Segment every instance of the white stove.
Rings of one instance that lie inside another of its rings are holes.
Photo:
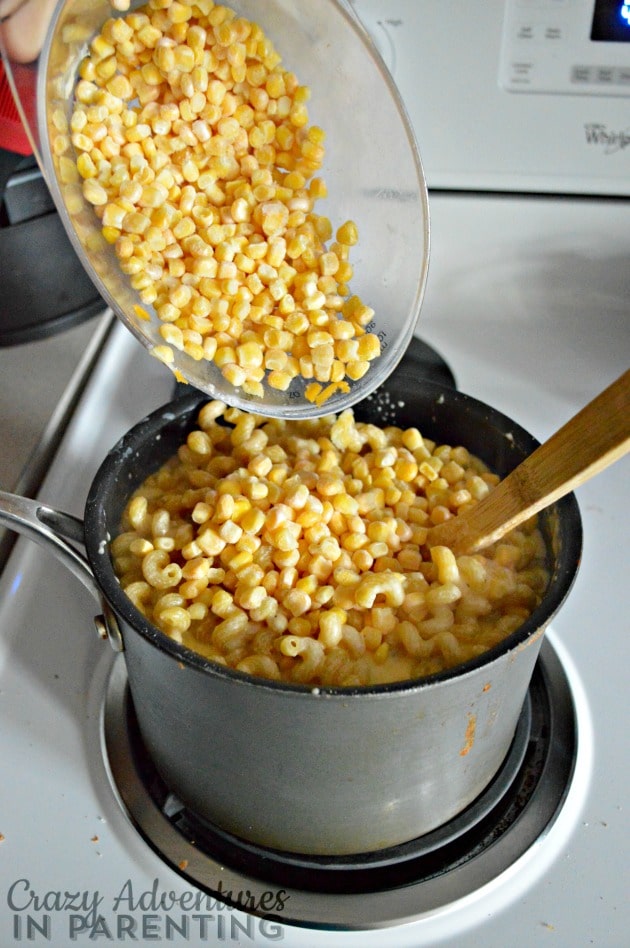
[[[75,943],[248,944],[346,948],[425,945],[488,946],[589,945],[623,948],[630,918],[622,868],[630,839],[623,763],[627,746],[625,687],[629,627],[623,596],[628,559],[628,462],[623,460],[578,491],[584,526],[584,556],[576,584],[547,638],[569,691],[577,747],[559,808],[511,865],[486,852],[478,884],[459,884],[466,867],[451,869],[439,883],[431,879],[393,890],[306,898],[300,925],[279,923],[296,915],[279,886],[267,885],[274,910],[240,911],[215,898],[217,891],[245,906],[260,889],[241,876],[237,893],[230,867],[215,863],[209,891],[196,883],[196,870],[183,847],[181,864],[159,857],[113,780],[105,742],[104,703],[121,663],[93,631],[94,600],[47,552],[25,540],[19,540],[0,580],[0,754],[4,775],[0,788],[0,945],[42,943],[64,948]],[[598,247],[612,231],[619,256],[629,254],[628,203],[458,195],[434,193],[431,199],[434,253],[428,292],[417,333],[446,359],[461,389],[494,405],[544,439],[626,367],[629,353],[624,278]],[[80,516],[91,479],[106,451],[136,420],[172,397],[172,378],[121,326],[115,324],[39,494],[45,502]],[[351,916],[358,930],[307,926],[325,913],[329,898],[332,918]]]
[[[627,780],[628,738],[626,688],[630,625],[625,597],[630,549],[629,474],[626,458],[577,491],[584,527],[583,558],[575,585],[547,636],[536,680],[556,684],[547,694],[551,717],[525,723],[524,763],[517,762],[519,789],[480,843],[409,874],[393,865],[363,887],[267,881],[235,869],[231,852],[207,858],[186,834],[171,798],[161,801],[138,782],[124,701],[124,664],[94,632],[95,601],[51,555],[23,538],[17,542],[0,580],[0,948],[29,944],[66,948],[73,944],[283,945],[289,948],[506,948],[627,948],[630,908],[623,868],[630,846]],[[460,389],[503,411],[543,441],[630,364],[630,210],[627,135],[627,38],[590,41],[591,22],[607,5],[599,0],[489,0],[470,14],[470,3],[405,0],[350,0],[350,6],[365,21],[398,83],[420,141],[431,194],[432,258],[417,336],[444,358]],[[72,379],[69,389],[83,392],[37,496],[48,505],[81,516],[90,483],[104,455],[125,431],[173,395],[173,377],[115,321],[85,388]],[[550,767],[524,769],[542,737]],[[617,79],[612,91],[605,84],[605,67]]]

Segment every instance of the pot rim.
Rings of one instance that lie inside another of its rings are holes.
[[[117,480],[121,461],[133,455],[139,445],[159,438],[165,425],[186,414],[193,420],[202,404],[210,400],[205,393],[195,390],[169,402],[152,412],[129,429],[107,454],[93,479],[86,502],[84,515],[86,552],[97,583],[114,612],[153,646],[197,671],[240,684],[287,693],[346,698],[350,696],[373,697],[410,693],[441,685],[473,674],[537,639],[554,617],[570,591],[579,568],[583,535],[580,512],[574,493],[567,495],[548,508],[549,513],[556,511],[558,519],[558,547],[555,564],[544,599],[522,625],[500,642],[474,659],[426,677],[365,686],[318,686],[280,681],[258,677],[213,662],[197,652],[177,642],[148,621],[123,591],[114,572],[109,555],[109,536],[103,499]],[[419,386],[417,395],[428,396],[434,406],[442,405],[445,399],[466,406],[466,410],[486,423],[491,423],[530,453],[540,444],[532,435],[506,415],[476,398],[442,384],[413,378],[414,386]],[[129,495],[142,481],[138,480],[129,486]]]

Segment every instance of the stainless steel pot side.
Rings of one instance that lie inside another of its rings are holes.
[[[96,583],[95,596],[104,596],[112,640],[120,629],[132,699],[146,748],[167,785],[203,819],[247,841],[284,851],[338,856],[379,850],[426,834],[465,809],[489,784],[509,750],[545,630],[568,593],[577,572],[582,542],[581,520],[574,495],[567,496],[540,517],[548,542],[552,577],[544,601],[518,631],[479,659],[431,678],[368,688],[311,688],[258,679],[215,665],[174,642],[148,623],[122,592],[112,569],[107,541],[117,533],[123,508],[131,491],[174,452],[193,425],[204,396],[196,391],[141,420],[110,452],[93,481],[85,508],[84,531],[87,556]],[[532,451],[538,442],[506,416],[457,391],[399,373],[373,396],[354,408],[358,419],[414,427],[442,443],[463,444],[503,476]],[[5,496],[0,503],[0,521],[49,545],[79,574],[75,553],[56,533],[77,538],[77,523],[40,504],[35,524],[25,525]],[[90,586],[90,571],[80,577]]]

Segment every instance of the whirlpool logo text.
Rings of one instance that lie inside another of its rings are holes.
[[[613,154],[623,150],[630,145],[630,127],[622,130],[610,130],[606,124],[593,122],[585,125],[586,144],[601,148],[605,154]]]

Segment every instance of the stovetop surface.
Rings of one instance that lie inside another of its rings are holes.
[[[297,948],[376,948],[442,945],[464,947],[596,946],[623,948],[630,921],[623,867],[630,842],[624,762],[627,758],[626,687],[629,624],[623,596],[628,562],[628,464],[626,459],[585,485],[577,493],[584,523],[584,556],[575,586],[548,636],[570,682],[578,725],[578,753],[568,798],[553,826],[514,864],[493,882],[403,926],[362,932],[278,927],[255,916],[198,901],[194,886],[163,863],[133,827],[110,780],[103,752],[102,706],[114,656],[93,630],[94,601],[49,554],[27,541],[19,541],[0,581],[0,754],[3,764],[0,799],[0,946],[31,940],[66,948],[70,944],[163,941],[174,944],[281,944]],[[627,203],[444,196],[432,199],[434,256],[418,334],[444,355],[462,389],[511,415],[542,441],[628,366],[630,350],[627,326],[628,276],[618,264],[630,251]],[[116,326],[40,492],[41,500],[80,515],[92,475],[109,448],[136,420],[170,398],[173,378],[121,328]]]

